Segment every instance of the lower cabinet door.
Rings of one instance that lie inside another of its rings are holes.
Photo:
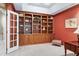
[[[24,35],[20,34],[19,37],[19,44],[20,46],[24,45],[24,37],[23,39]]]
[[[29,35],[29,44],[33,44],[33,34],[31,35]]]
[[[29,37],[30,36],[26,35],[24,37],[24,45],[28,45],[29,43]]]
[[[51,36],[48,34],[44,34],[46,33],[42,34],[36,33],[30,35],[22,34],[19,35],[20,41],[19,40],[20,46],[31,44],[35,44],[44,43],[51,42]]]
[[[45,35],[46,38],[44,39],[46,39],[45,42],[49,42],[50,39],[49,38],[48,34]]]
[[[20,40],[19,41],[20,46],[27,45],[28,45],[29,41],[28,35],[20,34],[19,37]]]

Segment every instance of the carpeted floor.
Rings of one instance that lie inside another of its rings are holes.
[[[6,55],[9,56],[64,56],[64,47],[63,46],[59,47],[55,46],[52,46],[51,43],[47,43],[43,44],[39,44],[33,45],[23,46],[21,47],[17,50]],[[70,56],[76,56],[71,52],[69,50],[67,55]]]

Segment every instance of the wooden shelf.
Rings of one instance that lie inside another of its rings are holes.
[[[24,14],[19,14],[19,17],[24,17]]]
[[[25,16],[25,18],[30,18],[31,19],[33,17],[29,16]]]

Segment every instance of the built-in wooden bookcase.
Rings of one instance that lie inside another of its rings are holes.
[[[48,33],[52,33],[53,31],[53,17],[52,16],[48,16]]]
[[[33,32],[34,33],[41,33],[41,16],[39,15],[33,15],[33,30],[32,28]]]
[[[24,34],[24,13],[20,12],[22,13],[19,13],[19,34]]]
[[[42,16],[42,33],[47,33],[47,16]]]
[[[45,14],[37,13],[23,12],[19,12],[20,16],[19,17],[19,29],[20,37],[19,35],[20,39],[20,45],[24,45],[31,44],[39,43],[50,42],[51,41],[53,37],[52,38],[53,26],[53,17],[54,16]]]
[[[24,26],[24,34],[32,34],[32,14],[29,14],[25,13]]]
[[[22,34],[32,34],[32,14],[28,14],[24,12],[22,13],[21,11],[19,14],[19,33]]]
[[[53,23],[52,25],[53,21],[53,17],[50,15],[43,15],[39,14],[25,13],[20,13],[19,19],[19,23],[20,25],[19,26],[19,30],[20,34],[26,34],[39,33],[52,33],[52,27]]]

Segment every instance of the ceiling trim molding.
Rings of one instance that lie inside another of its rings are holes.
[[[50,14],[54,15],[58,14],[74,6],[79,5],[77,4],[72,4],[72,5],[64,7],[61,9],[56,11],[56,12]]]

